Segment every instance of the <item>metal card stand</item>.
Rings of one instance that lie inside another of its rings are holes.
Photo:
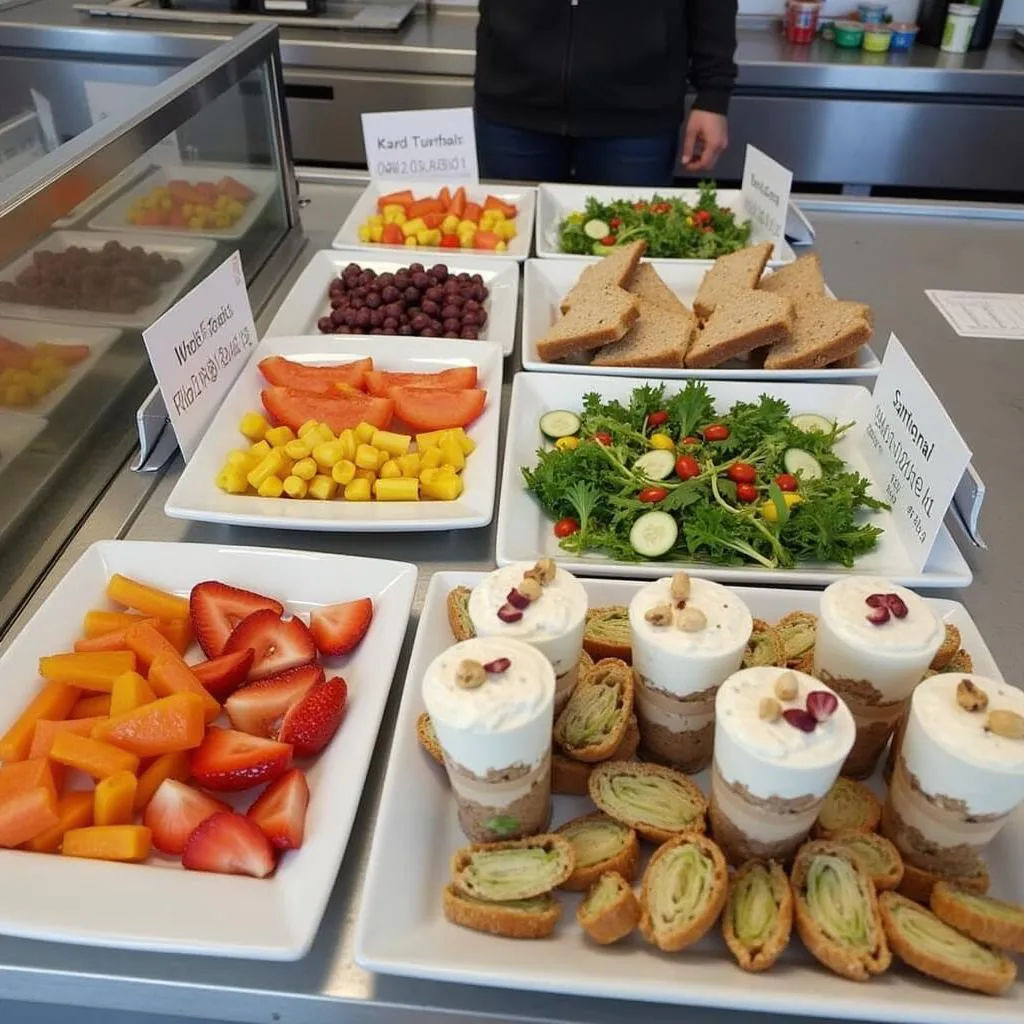
[[[973,466],[969,464],[954,495],[952,506],[957,521],[970,541],[979,549],[987,549],[987,545],[982,538],[979,531],[979,521],[981,508],[986,492],[985,485]]]
[[[158,387],[154,387],[143,404],[137,412],[136,420],[140,448],[139,453],[130,468],[136,472],[154,472],[163,468],[178,450],[178,443],[169,419],[164,401]]]

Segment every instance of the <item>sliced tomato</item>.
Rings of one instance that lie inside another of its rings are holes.
[[[458,217],[461,221],[465,212],[467,201],[466,189],[460,185],[453,194],[447,212]]]
[[[288,425],[294,432],[309,419],[327,423],[331,430],[337,433],[345,429],[352,428],[365,421],[383,430],[389,428],[395,404],[391,399],[353,393],[329,395],[314,394],[289,387],[276,386],[263,390],[261,394],[264,407],[271,417],[279,424]],[[436,392],[443,395],[448,393]]]
[[[414,200],[414,195],[409,189],[383,195],[378,198],[377,203],[378,209],[382,211],[386,205],[399,205],[407,208]]]
[[[422,215],[422,219],[428,230],[433,230],[440,228],[447,214],[442,212],[427,213]]]
[[[468,425],[480,415],[486,402],[486,391],[479,389],[445,390],[436,388],[407,387],[400,386],[390,388],[389,396],[394,402],[394,414],[417,432],[424,432]]]
[[[483,207],[484,211],[493,210],[500,211],[508,219],[514,219],[517,215],[517,209],[515,205],[506,202],[499,197],[492,195],[488,195],[485,200]]]
[[[320,366],[301,364],[279,356],[271,356],[260,361],[259,366],[260,371],[269,384],[320,394],[335,393],[337,384],[345,384],[353,388],[364,389],[365,375],[374,368],[372,358],[368,357],[343,364]]]
[[[437,198],[439,202],[443,205],[446,211],[450,205],[452,200],[450,189],[446,186],[439,191]]]
[[[479,204],[471,202],[466,202],[463,212],[462,219],[470,221],[478,224],[482,216],[483,208]]]
[[[452,368],[434,373],[371,371],[365,374],[365,388],[372,396],[387,397],[392,387],[410,387],[455,390],[472,389],[477,385],[477,368],[473,366]]]

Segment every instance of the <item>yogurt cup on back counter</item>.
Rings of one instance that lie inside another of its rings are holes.
[[[946,634],[942,621],[925,601],[912,592],[883,579],[871,577],[851,577],[830,585],[821,596],[812,674],[838,693],[850,708],[857,725],[857,740],[842,773],[858,779],[871,774],[916,686],[922,681]]]
[[[748,608],[738,596],[719,584],[678,573],[673,577],[654,581],[639,589],[628,606],[636,684],[635,705],[644,757],[688,773],[696,773],[710,764],[714,736],[715,698],[718,687],[739,668],[754,625]]]
[[[552,665],[556,679],[554,707],[556,717],[564,707],[577,684],[588,600],[584,587],[573,575],[560,568],[550,559],[542,559],[536,563],[515,563],[487,574],[472,590],[468,604],[468,611],[476,636],[515,639],[529,644],[546,657]]]
[[[439,743],[458,808],[459,823],[467,837],[475,842],[489,842],[537,834],[547,829],[551,816],[550,778],[555,678],[550,662],[536,648],[515,639],[473,638],[450,647],[429,664],[422,683],[423,698]]]

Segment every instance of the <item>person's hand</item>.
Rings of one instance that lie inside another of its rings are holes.
[[[728,122],[726,116],[697,109],[691,111],[686,123],[683,146],[682,162],[685,169],[693,172],[711,169],[728,145]]]

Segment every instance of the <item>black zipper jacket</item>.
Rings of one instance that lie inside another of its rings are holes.
[[[480,0],[475,87],[476,110],[485,118],[520,128],[583,137],[652,135],[676,129],[682,121],[688,84],[697,92],[694,107],[725,115],[737,72],[735,62],[737,0]]]

